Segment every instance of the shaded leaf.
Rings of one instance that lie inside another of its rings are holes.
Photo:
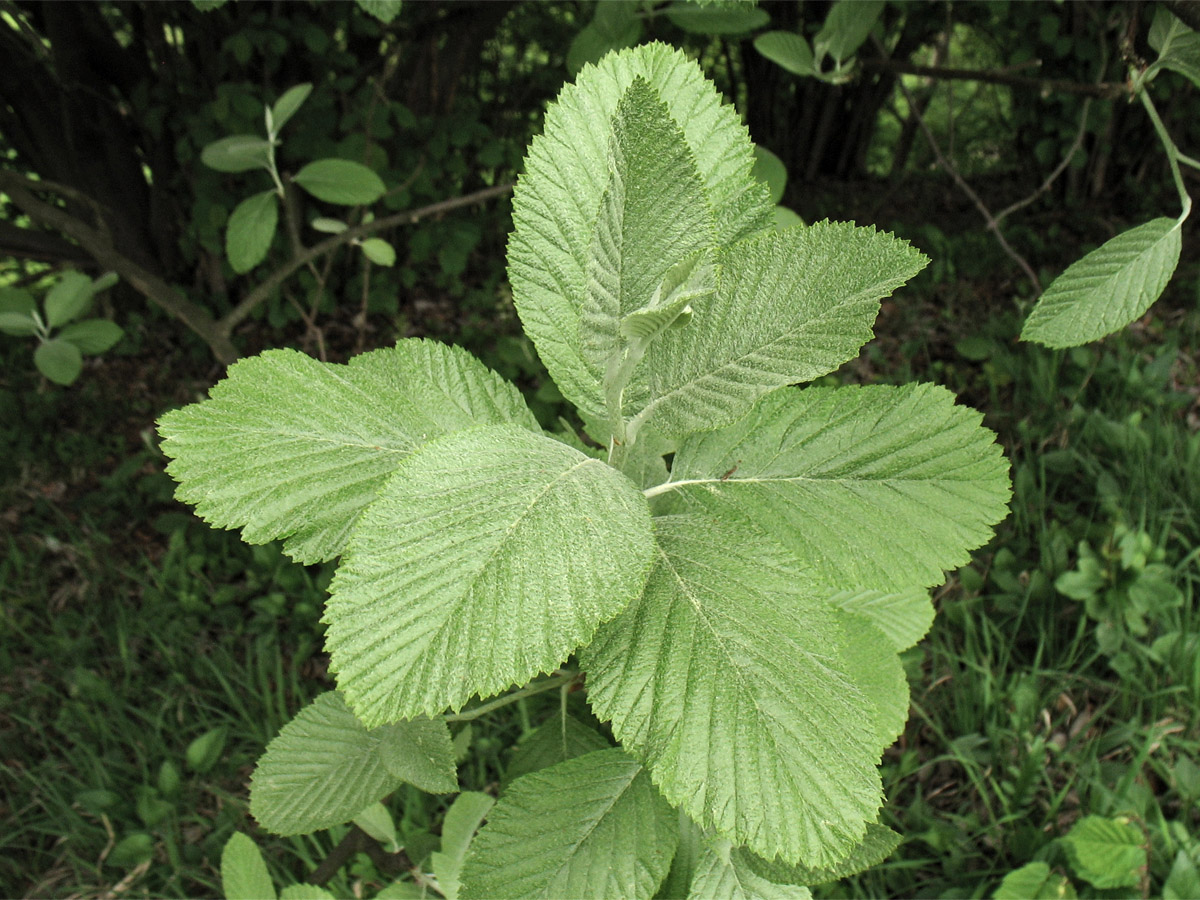
[[[52,382],[65,386],[72,384],[82,372],[82,356],[78,347],[68,341],[53,339],[42,343],[34,351],[34,363],[39,372]]]
[[[801,35],[786,31],[772,31],[758,36],[754,41],[755,49],[763,56],[790,72],[800,76],[811,76],[815,72],[813,54],[807,42]]]
[[[460,794],[447,811],[442,828],[441,850],[433,853],[430,860],[433,871],[438,880],[439,889],[446,900],[457,900],[461,887],[460,875],[465,858],[476,832],[484,818],[488,815],[495,803],[495,798],[481,792],[467,791]]]
[[[353,206],[373,203],[386,193],[385,185],[376,173],[361,163],[342,159],[323,159],[307,164],[293,177],[293,181],[317,199],[333,204]]]
[[[268,169],[271,147],[270,141],[256,135],[243,134],[226,137],[206,145],[201,152],[201,160],[203,164],[215,170],[227,173],[238,173],[261,168]]]
[[[222,892],[227,900],[275,900],[277,893],[261,853],[251,838],[240,832],[235,832],[226,843],[222,852],[220,865],[222,882]]]
[[[271,109],[272,131],[277,134],[298,110],[311,94],[313,87],[312,83],[302,83],[292,87],[277,99]]]
[[[677,2],[666,8],[666,15],[674,25],[688,32],[707,35],[725,35],[742,34],[760,28],[769,23],[770,17],[766,11],[750,3],[740,3],[731,6],[705,5],[688,2]]]
[[[93,296],[93,283],[91,278],[81,272],[75,271],[68,271],[63,273],[47,293],[45,300],[46,324],[52,328],[62,326],[84,313]]]
[[[277,197],[273,189],[252,196],[239,203],[230,216],[226,229],[225,248],[227,257],[234,271],[242,275],[265,260],[276,231],[278,214]]]

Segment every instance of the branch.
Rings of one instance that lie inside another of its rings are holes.
[[[293,273],[319,256],[328,253],[353,240],[397,226],[411,224],[430,216],[467,206],[509,193],[515,185],[506,183],[416,209],[402,212],[349,228],[299,253],[247,294],[237,306],[216,323],[216,330],[227,340],[235,327],[248,316],[254,308],[267,300],[275,289]]]
[[[1117,99],[1130,97],[1132,93],[1129,85],[1123,82],[1084,83],[1064,80],[1031,78],[994,70],[974,70],[923,66],[890,59],[861,59],[863,70],[902,74],[908,74],[944,80],[970,80],[1035,90],[1044,93],[1069,93],[1100,99]]]
[[[36,223],[60,232],[78,243],[88,255],[103,268],[116,272],[122,279],[154,304],[181,320],[205,341],[219,361],[228,365],[237,359],[238,355],[232,343],[207,310],[189,300],[176,288],[115,250],[110,235],[85,224],[62,209],[36,198],[35,192],[56,191],[59,186],[31,180],[11,171],[0,170],[0,187],[10,200]]]

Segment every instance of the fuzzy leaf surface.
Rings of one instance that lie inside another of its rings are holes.
[[[1162,217],[1119,234],[1071,265],[1044,292],[1025,323],[1020,338],[1055,348],[1078,346],[1111,334],[1140,317],[1161,294],[1176,268],[1181,250],[1181,228],[1178,220]]]
[[[607,56],[595,67],[584,67],[576,83],[565,87],[547,112],[543,134],[532,141],[513,199],[514,230],[508,243],[508,266],[515,302],[522,321],[560,390],[589,417],[604,419],[604,394],[595,370],[585,361],[580,327],[589,273],[593,229],[612,170],[610,129],[596,124],[610,122],[623,95],[637,77],[644,79],[666,105],[693,156],[715,219],[717,243],[724,244],[772,226],[772,213],[766,189],[748,176],[754,161],[749,135],[732,107],[726,104],[698,67],[681,52],[658,42]],[[666,217],[677,214],[674,205],[661,213]]]
[[[676,437],[726,424],[745,414],[759,397],[783,385],[813,380],[853,358],[872,335],[872,326],[879,310],[879,301],[919,271],[929,261],[922,253],[890,235],[847,223],[820,222],[805,228],[769,232],[727,248],[716,255],[719,274],[717,293],[693,304],[694,317],[687,327],[665,333],[649,347],[644,367],[648,375],[648,391],[641,396],[631,389],[628,406],[637,421],[651,424],[664,434]]]
[[[517,390],[463,350],[415,338],[355,357],[348,365],[322,363],[292,350],[273,350],[234,364],[206,401],[167,413],[158,421],[163,451],[173,459],[167,470],[179,484],[177,498],[194,505],[199,516],[217,528],[243,528],[243,539],[254,545],[283,537],[285,553],[303,563],[313,563],[340,555],[354,521],[403,459],[420,445],[438,435],[478,425],[511,422],[541,431]]]
[[[780,389],[766,397],[745,418],[720,431],[695,435],[682,443],[673,463],[672,482],[679,484],[679,507],[732,521],[743,520],[755,523],[797,555],[810,577],[823,580],[833,592],[851,586],[882,591],[898,591],[940,583],[945,571],[968,562],[969,551],[989,540],[992,525],[1004,517],[1010,493],[1007,462],[976,411],[954,405],[954,395],[937,385]]]
[[[515,749],[510,763],[505,771],[502,784],[506,784],[522,776],[593,751],[610,748],[611,744],[603,735],[569,715],[564,716],[560,710],[521,741]]]
[[[862,616],[870,620],[894,647],[897,652],[913,646],[923,638],[933,623],[935,612],[927,589],[922,586],[895,592],[867,591],[842,591],[830,598],[833,605]]]
[[[650,898],[667,873],[678,837],[676,812],[663,800],[640,765],[620,749],[614,748],[586,754],[516,780],[494,808],[475,839],[461,876],[463,898]]]
[[[889,857],[901,843],[901,836],[891,829],[877,823],[870,823],[862,841],[853,848],[849,856],[831,866],[821,867],[788,866],[776,860],[768,861],[743,850],[736,850],[748,868],[770,881],[783,884],[819,885],[857,874],[878,864]]]
[[[613,621],[602,626],[580,658],[588,677],[588,700],[598,717],[611,722],[615,737],[645,764],[665,797],[701,824],[768,857],[780,855],[792,863],[829,864],[846,854],[859,840],[880,806],[881,789],[876,767],[884,744],[873,725],[879,713],[846,666],[847,636],[838,615],[821,591],[811,592],[791,556],[748,527],[723,525],[712,516],[664,516],[655,519],[657,542],[656,563],[643,594]]]
[[[709,842],[703,846],[693,874],[688,900],[709,900],[715,898],[734,900],[811,900],[811,892],[805,887],[789,883],[775,883],[755,872],[746,862],[746,855],[730,847],[728,841],[718,841],[716,846]]]
[[[344,560],[332,584],[325,620],[330,624],[326,640],[342,691],[361,718],[370,725],[460,707],[476,693],[486,697],[554,669],[591,636],[599,623],[615,616],[642,589],[653,549],[648,505],[636,487],[615,469],[557,441],[507,424],[463,431],[431,441],[405,461],[363,515],[350,540]]]

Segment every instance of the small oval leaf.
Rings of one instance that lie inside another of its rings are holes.
[[[46,321],[51,328],[65,324],[83,313],[92,297],[92,280],[86,275],[77,271],[69,271],[64,273],[58,282],[53,285],[47,294],[45,299]]]
[[[117,273],[109,271],[103,274],[94,280],[91,287],[93,295],[108,289],[118,283],[119,277]]]
[[[338,234],[348,229],[347,223],[337,219],[322,217],[318,217],[310,223],[311,227],[320,232],[334,234]]]
[[[784,163],[777,155],[763,147],[756,145],[754,149],[755,163],[750,175],[768,186],[772,204],[778,204],[782,198],[786,185],[788,174]]]
[[[228,900],[274,900],[277,895],[263,856],[251,838],[240,832],[235,832],[226,844],[222,852],[220,863],[223,893]]]
[[[303,167],[294,177],[295,182],[317,199],[330,203],[352,206],[372,203],[386,193],[385,185],[376,173],[362,164],[352,161],[332,158],[315,161]]]
[[[55,339],[42,343],[34,353],[35,367],[49,380],[64,386],[72,384],[78,377],[82,369],[82,356],[78,347],[71,343],[61,340]]]
[[[115,323],[104,319],[90,319],[67,326],[59,333],[58,338],[75,345],[83,354],[97,354],[105,352],[117,343],[124,335],[123,329]]]
[[[362,242],[361,248],[365,256],[373,263],[384,266],[393,266],[396,260],[396,254],[394,248],[387,242],[378,238],[371,238]]]
[[[13,312],[0,312],[0,332],[14,336],[22,337],[36,334],[36,322],[29,313]]]
[[[312,92],[313,87],[312,83],[302,83],[291,88],[278,98],[272,108],[272,130],[276,135],[291,117],[296,113]]]
[[[760,54],[788,71],[801,76],[809,76],[814,74],[812,51],[804,38],[796,33],[782,31],[772,31],[755,38],[754,45]]]
[[[226,253],[233,270],[241,275],[260,263],[266,256],[276,231],[278,215],[275,191],[265,191],[243,200],[234,210],[230,217],[226,231]]]
[[[209,731],[192,741],[185,750],[185,760],[188,768],[198,773],[202,774],[212,769],[220,758],[225,744],[227,730],[223,725]]]
[[[685,31],[706,35],[718,35],[741,34],[763,27],[770,22],[770,16],[766,11],[750,4],[739,4],[731,6],[704,5],[688,2],[674,3],[666,9],[666,14],[672,23]]]
[[[217,171],[229,173],[237,173],[262,168],[267,168],[271,146],[270,142],[263,138],[253,135],[244,134],[230,136],[208,144],[201,150],[201,160],[203,164]]]

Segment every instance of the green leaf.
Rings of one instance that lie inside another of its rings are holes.
[[[641,597],[601,630],[579,656],[587,675],[589,703],[625,748],[642,760],[666,798],[700,823],[766,856],[815,865],[831,864],[850,851],[876,816],[882,798],[877,766],[883,745],[873,724],[878,712],[844,665],[848,639],[838,613],[819,591],[813,591],[793,558],[755,532],[753,524],[727,526],[714,516],[665,516],[656,519],[658,549],[655,567]]]
[[[302,83],[292,87],[279,97],[271,109],[271,126],[273,133],[277,134],[298,110],[311,94],[313,87],[312,83]]]
[[[609,183],[613,148],[610,129],[596,124],[610,122],[620,101],[637,76],[660,94],[691,152],[715,218],[718,244],[771,227],[771,210],[764,187],[748,176],[754,160],[750,140],[732,107],[724,104],[713,86],[683,53],[660,44],[649,44],[605,57],[598,66],[584,70],[577,84],[567,86],[547,112],[543,134],[533,140],[513,200],[514,229],[508,244],[508,261],[515,302],[525,328],[562,393],[591,418],[607,421],[599,372],[586,361],[580,327],[592,258],[593,230]],[[673,205],[659,216],[678,215]]]
[[[370,804],[353,817],[353,821],[361,830],[378,842],[387,852],[396,853],[402,848],[398,841],[395,825],[390,812],[381,802],[376,802]]]
[[[185,761],[188,768],[197,773],[202,774],[211,770],[220,759],[223,752],[227,736],[227,729],[224,725],[209,730],[199,737],[190,742],[185,752]]]
[[[363,810],[395,790],[403,780],[385,767],[380,744],[393,738],[398,725],[369,730],[355,717],[337,692],[326,692],[298,713],[268,745],[255,770],[250,785],[250,812],[266,830],[282,835],[302,834],[348,822]]]
[[[117,343],[124,335],[123,329],[112,321],[101,319],[89,319],[84,321],[70,324],[59,332],[58,338],[73,344],[84,354],[97,354],[105,352]]]
[[[402,6],[402,0],[356,0],[358,7],[362,10],[375,18],[385,25],[390,24],[400,13]]]
[[[778,156],[765,148],[756,145],[754,149],[755,157],[755,164],[751,174],[755,178],[767,185],[770,193],[770,202],[778,205],[784,193],[788,176],[785,165]]]
[[[1200,87],[1200,36],[1180,20],[1163,4],[1158,4],[1148,37],[1151,47],[1158,51],[1160,64],[1181,74]]]
[[[692,33],[708,35],[723,35],[742,34],[760,28],[769,23],[770,17],[766,11],[749,3],[741,3],[731,6],[703,5],[687,2],[675,2],[665,10],[668,19],[679,28]]]
[[[519,777],[584,754],[610,747],[610,742],[601,734],[569,715],[564,716],[559,710],[519,743],[505,772],[502,785],[506,785]]]
[[[1022,331],[1021,339],[1056,348],[1076,346],[1096,340],[1122,328],[1142,315],[1161,294],[1177,266],[1181,248],[1181,230],[1179,221],[1165,217],[1156,219],[1118,235],[1071,265],[1046,290],[1031,313]]]
[[[23,314],[31,317],[37,308],[37,303],[32,294],[22,288],[0,287],[0,313],[10,313]]]
[[[368,725],[459,708],[476,693],[484,697],[553,670],[605,620],[617,614],[644,584],[653,544],[646,501],[636,487],[617,471],[557,441],[511,426],[488,426],[436,438],[405,460],[361,517],[333,583],[325,617],[331,663],[349,703]]]
[[[1052,873],[1047,863],[1036,860],[1006,874],[993,896],[993,900],[1063,900],[1076,897],[1076,893],[1069,881],[1062,874]]]
[[[1081,819],[1061,841],[1065,847],[1076,874],[1097,888],[1103,889],[1138,886],[1147,863],[1146,838],[1141,829],[1125,817],[1107,818],[1093,815]]]
[[[649,341],[673,325],[686,324],[692,316],[691,303],[709,299],[716,289],[716,272],[707,253],[686,258],[668,270],[647,304],[623,316],[620,321],[620,333],[623,338]]]
[[[832,596],[831,601],[834,605],[867,618],[876,626],[898,652],[913,646],[927,633],[936,615],[926,587],[914,587],[909,589],[888,593],[868,590],[844,591]]]
[[[1163,885],[1163,900],[1191,900],[1191,898],[1200,897],[1200,872],[1186,850],[1180,849],[1176,855],[1171,869],[1166,880]]]
[[[791,73],[801,76],[810,76],[815,74],[813,54],[807,42],[801,35],[786,31],[772,31],[758,36],[754,41],[754,46],[760,54]]]
[[[72,384],[78,377],[82,370],[82,356],[78,347],[67,341],[54,339],[41,343],[34,352],[34,363],[39,372],[52,382],[65,386]]]
[[[380,730],[383,738],[380,748],[382,761],[391,774],[429,793],[451,793],[459,790],[456,757],[448,726],[444,720],[421,717],[396,723],[388,729]]]
[[[843,63],[851,57],[867,38],[885,6],[884,0],[836,0],[814,40],[814,53],[819,58],[828,53],[837,63]]]
[[[688,327],[666,333],[649,347],[644,365],[649,385],[640,393],[636,383],[627,393],[627,409],[636,410],[633,429],[649,423],[669,437],[720,426],[742,417],[759,397],[784,385],[811,380],[827,373],[853,357],[871,336],[880,300],[919,271],[929,260],[905,242],[869,228],[825,221],[799,230],[771,231],[735,245],[718,254],[719,285],[715,296],[694,305],[694,316]]]
[[[695,435],[682,443],[674,459],[670,484],[679,484],[680,508],[735,521],[752,521],[797,554],[809,577],[824,581],[831,592],[851,586],[889,592],[942,583],[945,571],[969,562],[969,551],[988,541],[992,525],[1006,516],[1010,489],[1006,462],[992,432],[981,426],[978,412],[955,405],[954,395],[937,385],[915,385],[785,389],[768,395],[744,418],[721,431]]]
[[[462,349],[413,338],[354,358],[348,365],[325,364],[292,350],[276,350],[236,363],[210,392],[210,400],[165,414],[159,421],[163,452],[173,459],[167,470],[179,483],[178,498],[195,505],[197,514],[216,527],[243,528],[243,539],[252,544],[285,538],[284,551],[299,562],[312,563],[340,555],[354,521],[405,456],[432,437],[478,424],[513,422],[541,432],[518,391]]]
[[[149,834],[142,832],[135,832],[127,835],[117,842],[104,861],[107,865],[118,868],[129,869],[144,864],[154,857],[154,840]]]
[[[641,37],[643,28],[639,12],[640,3],[635,0],[607,0],[602,3],[597,3],[592,21],[576,35],[567,51],[566,66],[571,76],[575,76],[588,63],[595,64],[609,52],[634,46]]]
[[[269,168],[271,145],[269,141],[256,135],[242,134],[220,139],[205,146],[201,152],[201,160],[203,164],[217,171],[228,173],[238,173],[261,168],[265,169]]]
[[[467,791],[460,794],[447,811],[442,829],[441,850],[431,855],[431,865],[438,882],[438,888],[447,900],[457,900],[461,889],[460,876],[465,858],[477,830],[495,803],[494,797],[480,792]]]
[[[846,638],[843,654],[849,671],[853,674],[856,686],[871,702],[874,708],[873,719],[882,748],[891,745],[903,731],[908,717],[910,696],[906,674],[898,656],[886,651],[891,642],[869,619],[859,615],[842,611],[838,618]]]
[[[344,222],[340,220],[324,217],[318,217],[310,223],[311,227],[320,232],[334,234],[339,234],[347,230],[349,226]]]
[[[235,832],[226,843],[222,852],[220,865],[223,891],[226,900],[275,900],[277,894],[261,852],[251,838],[240,832]]]
[[[225,5],[228,0],[192,0],[192,5],[198,10],[204,13],[213,11]]]
[[[280,893],[280,900],[334,900],[334,895],[319,885],[300,883],[285,886]]]
[[[376,900],[428,900],[429,896],[428,889],[411,881],[397,881],[381,889],[376,895]]]
[[[486,824],[476,837],[462,873],[463,898],[650,898],[668,870],[677,839],[676,814],[658,794],[639,764],[615,747],[576,758],[518,779],[493,809]]]
[[[386,193],[385,185],[376,173],[361,163],[340,159],[323,159],[307,164],[293,177],[293,181],[317,199],[333,204],[353,206],[373,203]]]
[[[361,243],[360,247],[364,255],[372,262],[378,265],[389,267],[394,265],[396,260],[396,253],[393,247],[387,242],[379,238],[369,238]]]
[[[274,190],[268,190],[245,199],[234,209],[227,223],[225,243],[226,254],[232,268],[239,274],[244,274],[264,260],[268,252],[276,231],[278,214],[277,199]]]
[[[37,323],[30,314],[19,312],[0,312],[0,332],[14,336],[22,337],[32,335],[37,332]]]
[[[869,823],[863,841],[856,845],[847,857],[830,866],[812,868],[788,866],[775,860],[769,861],[743,850],[735,851],[746,867],[770,881],[781,884],[820,885],[854,875],[879,864],[890,856],[902,841],[901,836],[889,828],[877,823]]]
[[[52,328],[58,327],[76,318],[85,311],[93,296],[92,279],[79,271],[66,271],[50,289],[45,298],[46,324]]]
[[[119,276],[114,272],[110,271],[103,274],[94,280],[92,284],[92,294],[99,293],[112,287],[119,282]]]
[[[789,208],[782,206],[776,206],[774,210],[775,224],[776,231],[797,226],[804,226],[805,222],[799,215]]]
[[[805,887],[792,884],[774,883],[756,873],[745,861],[745,855],[732,848],[729,841],[712,840],[706,842],[697,861],[687,900],[709,900],[713,898],[729,898],[733,900],[811,900],[811,892]]]

